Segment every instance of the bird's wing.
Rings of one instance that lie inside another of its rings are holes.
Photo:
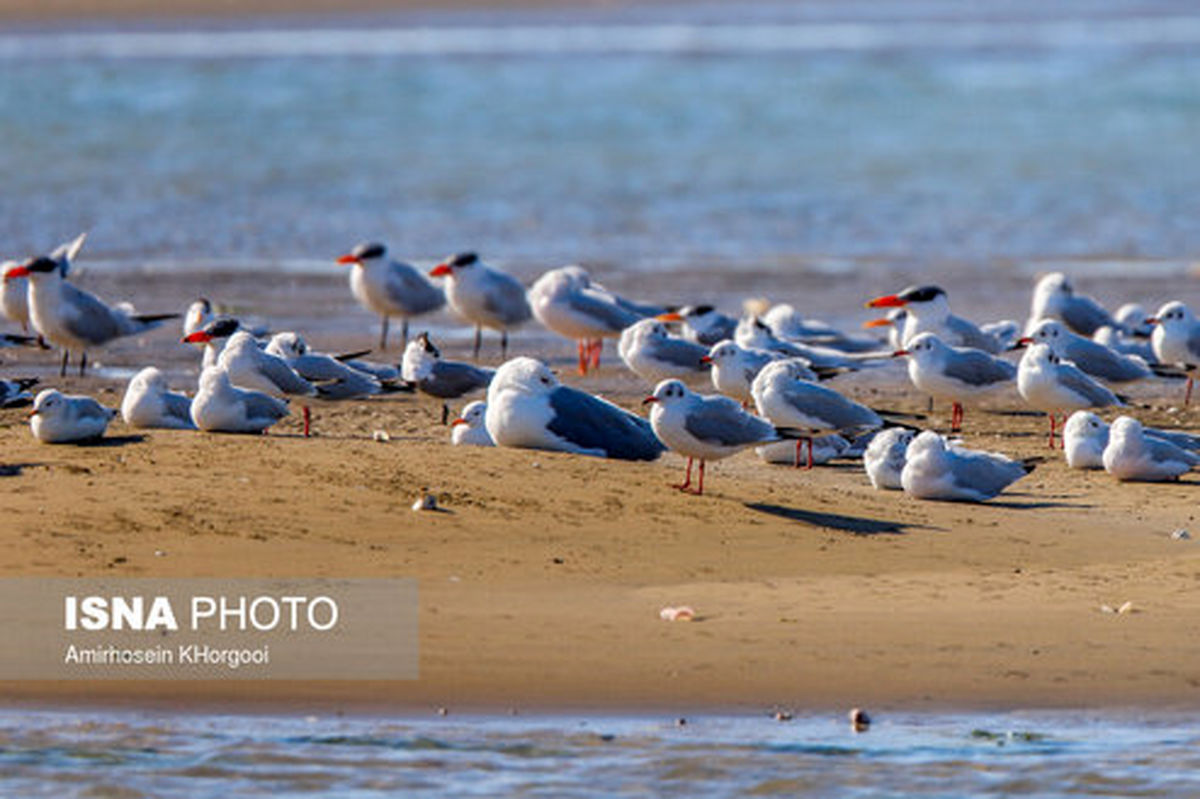
[[[944,371],[947,376],[974,387],[983,387],[1011,380],[1016,376],[1016,368],[1008,362],[994,358],[981,350],[963,349],[956,349],[947,360]]]
[[[700,370],[707,367],[700,359],[708,354],[708,348],[683,339],[670,337],[666,338],[651,338],[648,353],[654,359],[666,362],[679,367]]]
[[[1081,296],[1075,296],[1063,306],[1061,313],[1062,319],[1072,330],[1081,335],[1090,336],[1099,328],[1107,325],[1119,329],[1124,329],[1122,325],[1115,321],[1109,312],[1089,297]]]
[[[93,295],[68,283],[62,285],[63,297],[63,322],[71,336],[94,345],[101,345],[121,335],[123,331],[118,319],[107,305]]]
[[[394,261],[389,264],[385,284],[385,290],[389,298],[393,303],[409,310],[413,315],[435,310],[445,304],[445,296],[441,288],[432,284],[412,265]]]
[[[1103,406],[1119,404],[1118,398],[1108,389],[1091,378],[1071,363],[1058,363],[1058,378],[1066,388],[1083,397],[1094,406]]]
[[[845,397],[832,389],[805,383],[792,383],[782,391],[784,399],[803,413],[826,421],[831,429],[837,431],[856,431],[876,428],[882,426],[882,419],[872,410]]]
[[[554,415],[547,427],[550,432],[584,449],[605,451],[607,457],[628,460],[655,460],[665,449],[654,434],[649,422],[604,400],[566,386],[560,386],[549,393],[549,403]]]
[[[726,397],[705,397],[686,415],[684,426],[688,433],[703,442],[723,446],[745,446],[777,439],[777,434],[773,426],[761,418],[745,412],[737,402]]]
[[[429,377],[420,382],[420,388],[431,395],[444,398],[455,398],[474,390],[483,388],[489,385],[494,374],[494,370],[477,367],[469,363],[437,360],[434,364]]]
[[[286,402],[258,391],[248,391],[242,390],[241,395],[247,418],[252,419],[259,419],[268,418],[278,420],[287,416],[290,412]]]
[[[260,353],[258,361],[260,369],[266,377],[282,391],[287,394],[306,395],[312,395],[316,392],[312,384],[295,372],[284,360],[266,353]]]
[[[586,290],[571,292],[568,296],[568,303],[573,310],[597,321],[614,333],[619,332],[638,321],[641,317],[610,300]]]
[[[952,315],[945,320],[946,327],[955,333],[960,338],[962,346],[982,350],[988,353],[995,353],[1000,351],[1001,347],[999,341],[993,336],[983,332],[978,326],[963,318]]]
[[[484,296],[484,307],[490,313],[503,320],[506,324],[513,325],[523,322],[531,318],[532,314],[523,285],[513,277],[502,273],[493,273],[488,292]]]

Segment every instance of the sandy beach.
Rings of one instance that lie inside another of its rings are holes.
[[[421,678],[395,683],[7,683],[0,687],[3,703],[159,703],[173,706],[354,709],[653,710],[875,707],[1194,707],[1200,699],[1196,627],[1200,557],[1195,540],[1171,540],[1172,530],[1195,527],[1200,477],[1166,485],[1119,484],[1103,473],[1072,472],[1046,447],[1043,417],[1000,413],[1021,408],[1014,397],[966,413],[966,443],[1019,456],[1047,456],[1037,472],[985,505],[934,503],[873,491],[857,463],[840,462],[808,472],[763,464],[750,452],[710,466],[705,497],[684,496],[666,486],[683,471],[678,455],[637,464],[542,452],[451,447],[433,399],[401,396],[314,408],[314,438],[300,438],[298,413],[263,438],[131,430],[117,422],[100,446],[50,446],[36,443],[19,408],[0,415],[6,552],[2,575],[416,577],[421,591]],[[209,290],[251,299],[252,311],[291,322],[284,309],[304,306],[315,318],[343,320],[342,333],[317,336],[316,345],[332,350],[370,344],[374,322],[354,306],[339,273],[275,282],[267,275],[206,279]],[[610,358],[599,375],[580,379],[569,368],[572,346],[530,326],[513,345],[552,359],[563,378],[635,409],[648,388]],[[850,308],[863,289],[859,278],[763,275],[740,281],[749,289],[771,284],[820,308]],[[96,356],[111,369],[151,359],[183,374],[195,360],[172,326]],[[103,377],[57,379],[53,353],[5,351],[7,371],[40,370],[45,383],[119,404],[122,381]],[[1183,387],[1174,382],[1136,388],[1137,415],[1160,426],[1200,429],[1200,408],[1179,409]],[[875,405],[920,412],[924,400],[883,380],[851,376],[838,387]],[[1014,276],[971,291],[967,279],[947,281],[971,314],[991,299],[1019,307],[1028,280]],[[178,307],[190,300],[198,275],[165,275],[142,306]],[[142,277],[91,273],[84,284],[111,298],[132,293]],[[700,618],[690,623],[660,621],[660,607],[691,604]],[[413,513],[409,505],[426,490],[436,495],[444,513]],[[1095,279],[1087,285],[1102,296],[1120,296],[1131,283]],[[607,279],[617,290],[647,283],[633,273]],[[468,355],[462,328],[448,355]],[[1120,615],[1100,611],[1129,601],[1134,610]],[[930,421],[944,430],[949,414],[940,407]],[[651,288],[678,286],[668,273]],[[1170,282],[1151,281],[1149,291],[1167,291]],[[375,430],[387,430],[390,442],[372,441]]]

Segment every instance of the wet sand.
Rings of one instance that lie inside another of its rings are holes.
[[[683,472],[679,456],[635,464],[543,452],[450,447],[434,400],[401,396],[315,408],[314,439],[300,439],[298,418],[288,419],[266,438],[130,430],[117,422],[99,447],[47,446],[32,440],[21,409],[1,412],[4,576],[415,576],[421,589],[421,678],[396,683],[7,683],[0,686],[3,703],[162,703],[173,707],[392,710],[663,710],[867,707],[940,708],[1200,706],[1200,544],[1169,538],[1176,528],[1196,528],[1200,473],[1168,485],[1119,484],[1103,473],[1072,472],[1046,447],[1044,418],[998,412],[1021,408],[1014,396],[966,413],[966,442],[1017,456],[1047,455],[1036,473],[985,505],[931,503],[873,490],[857,463],[840,462],[808,472],[763,464],[750,452],[709,466],[706,496],[684,496],[666,486]],[[351,301],[340,273],[279,279],[272,274],[109,276],[94,270],[78,279],[110,299],[135,295],[147,312],[184,306],[200,286],[214,298],[238,296],[253,314],[313,331],[310,343],[329,351],[373,344],[376,323]],[[763,273],[727,278],[714,292],[777,290],[776,297],[862,321],[861,299],[901,286],[906,277]],[[573,346],[532,327],[514,337],[514,349],[549,356],[565,379],[637,409],[648,387],[609,360],[600,375],[579,379],[570,370]],[[179,388],[194,380],[194,356],[169,328],[95,356],[110,369],[152,360],[167,367]],[[983,317],[990,304],[1016,316],[1026,308],[1027,276],[943,279],[962,312]],[[122,381],[103,377],[56,379],[51,353],[5,351],[4,374],[41,373],[47,383],[119,403]],[[1135,386],[1139,417],[1158,425],[1200,430],[1200,405],[1180,411],[1181,384]],[[698,276],[628,272],[597,273],[614,288],[653,297],[697,285]],[[838,387],[879,406],[919,412],[925,401],[880,379],[848,377]],[[1107,302],[1143,292],[1145,301],[1169,295],[1180,283],[1077,280]],[[691,604],[701,618],[689,623],[661,621],[660,607]],[[463,357],[469,332],[443,317],[440,327],[456,332],[447,355]],[[409,505],[428,489],[447,512],[418,515]],[[944,430],[949,411],[940,407],[930,421]],[[1128,601],[1134,612],[1119,615],[1100,612]],[[390,443],[371,440],[378,429],[389,431]]]

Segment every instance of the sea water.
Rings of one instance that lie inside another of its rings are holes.
[[[280,797],[330,795],[346,798],[397,796],[783,796],[848,798],[1006,796],[1037,797],[1184,797],[1200,795],[1200,732],[1185,716],[1049,712],[997,714],[879,714],[867,732],[855,733],[840,715],[800,715],[785,723],[763,715],[675,717],[583,716],[450,716],[443,718],[248,716],[149,713],[129,711],[0,711],[0,795],[28,797]]]

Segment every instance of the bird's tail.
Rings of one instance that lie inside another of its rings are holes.
[[[154,325],[166,320],[179,318],[183,315],[179,313],[170,313],[168,314],[142,314],[132,315],[130,318],[134,321],[146,326]]]
[[[1039,464],[1043,463],[1046,459],[1041,456],[1034,456],[1021,459],[1019,462],[1027,475],[1033,472]]]
[[[1156,376],[1167,379],[1178,380],[1186,379],[1189,376],[1185,370],[1177,366],[1164,364],[1155,363],[1147,365]]]

